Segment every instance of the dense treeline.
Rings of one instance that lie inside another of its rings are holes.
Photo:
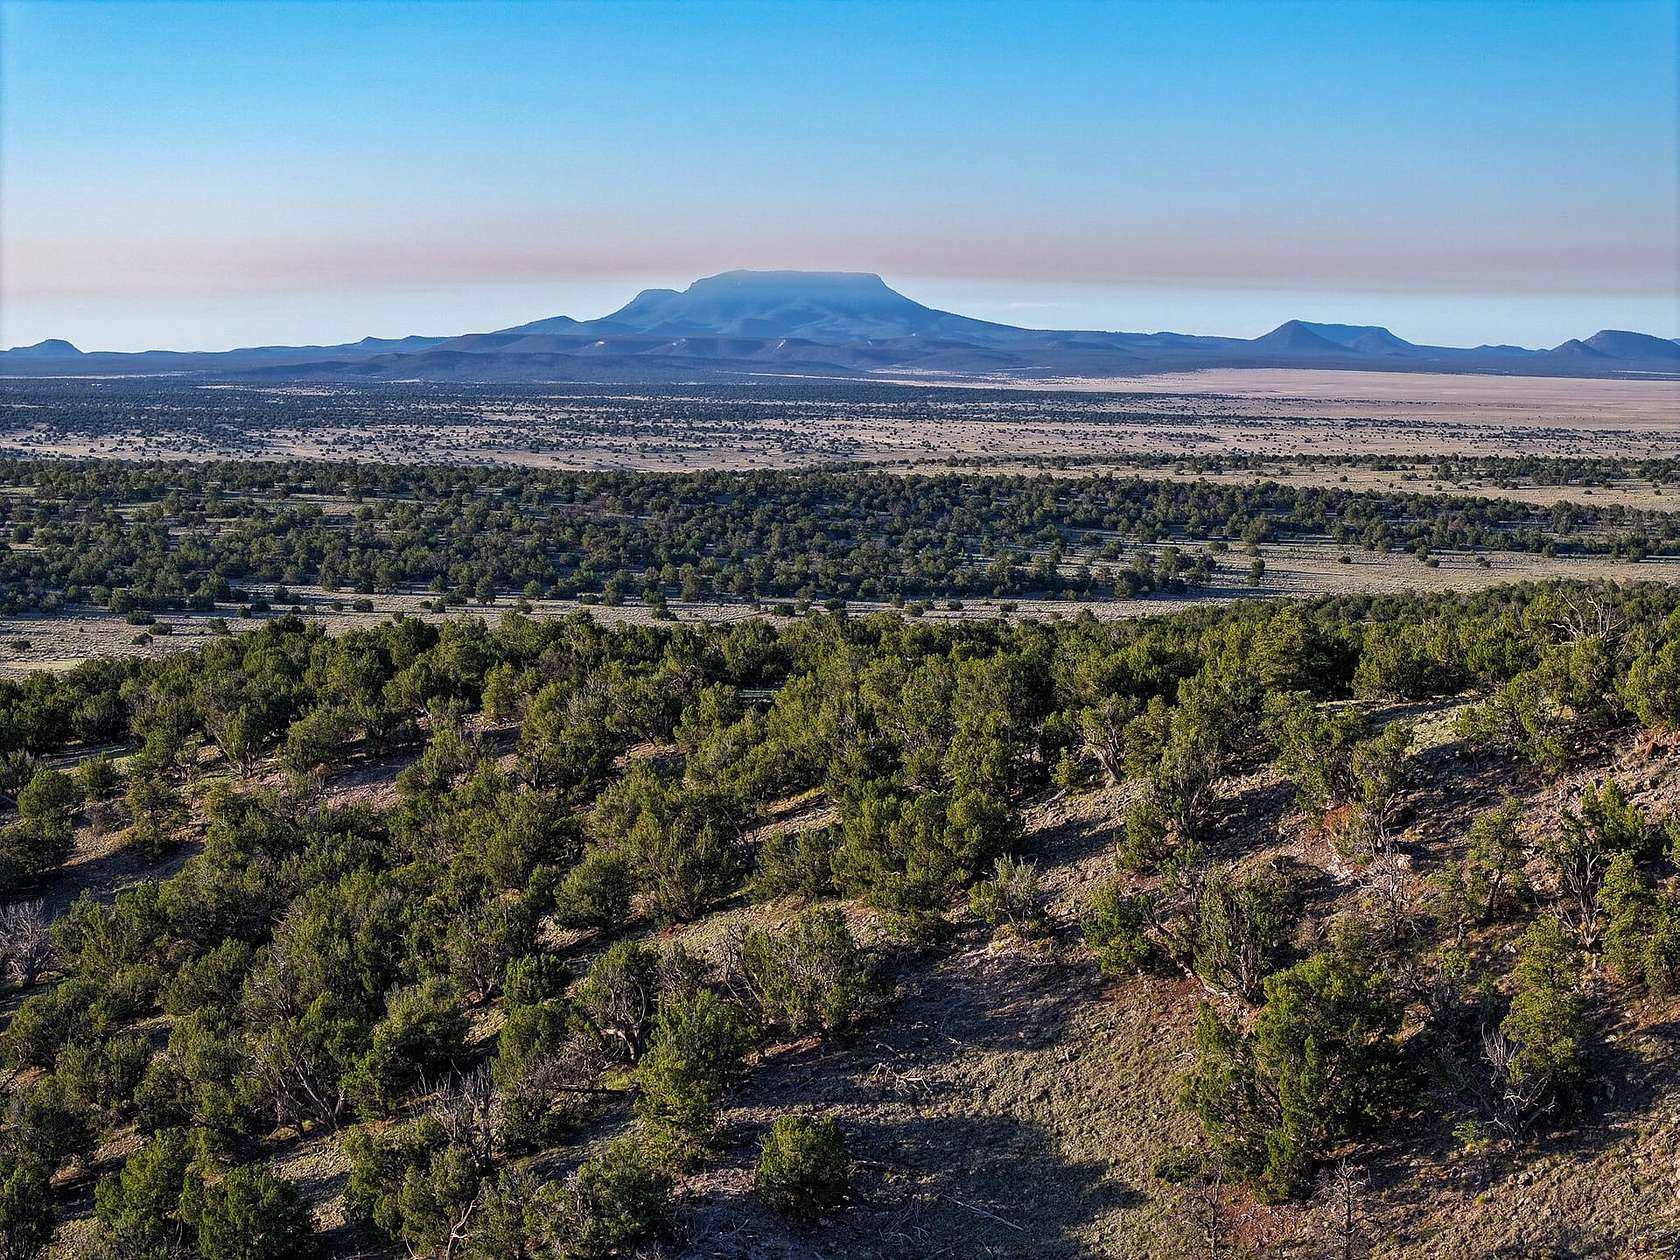
[[[1568,504],[1545,508],[1486,498],[1122,478],[911,476],[849,472],[650,475],[309,463],[144,464],[87,462],[0,464],[0,499],[0,611],[92,603],[118,610],[213,607],[253,584],[308,585],[363,594],[422,588],[458,602],[505,595],[696,600],[709,597],[910,598],[1019,594],[1130,595],[1207,581],[1224,549],[1286,538],[1327,538],[1349,549],[1409,549],[1421,558],[1438,548],[1605,553],[1632,559],[1675,547],[1680,515]]]
[[[1635,459],[1608,455],[1491,455],[1447,454],[1431,458],[1371,453],[1316,453],[1311,455],[1255,454],[1221,451],[1206,453],[1168,453],[1126,452],[1103,458],[1105,464],[1212,475],[1242,472],[1264,472],[1304,466],[1319,469],[1360,469],[1402,473],[1402,480],[1429,480],[1450,485],[1484,481],[1504,490],[1529,485],[1605,488],[1623,484],[1644,484],[1656,490],[1680,480],[1680,458]],[[1071,456],[1009,456],[1010,462],[1057,468],[1085,468],[1091,461]],[[955,462],[963,466],[983,467],[998,462],[994,456],[971,456]]]
[[[85,895],[51,926],[24,901],[1,924],[8,981],[27,993],[2,1037],[15,1076],[0,1155],[0,1226],[7,1255],[35,1255],[51,1224],[53,1174],[92,1166],[104,1138],[132,1127],[144,1140],[97,1188],[97,1249],[110,1256],[294,1257],[314,1245],[301,1192],[268,1169],[267,1156],[300,1136],[344,1131],[355,1227],[419,1256],[608,1256],[672,1233],[671,1178],[709,1158],[720,1103],[763,1048],[796,1036],[839,1037],[881,1011],[887,956],[859,945],[835,898],[869,905],[896,938],[934,948],[963,906],[1003,930],[1042,932],[1043,910],[1019,814],[1036,792],[1108,778],[1136,783],[1116,837],[1119,866],[1085,924],[1098,964],[1116,975],[1154,968],[1193,976],[1210,994],[1184,1099],[1203,1122],[1208,1144],[1177,1176],[1239,1176],[1285,1198],[1347,1140],[1387,1124],[1403,1085],[1427,1072],[1452,1081],[1465,1142],[1519,1141],[1583,1096],[1597,1011],[1581,967],[1596,959],[1625,987],[1672,985],[1680,971],[1680,921],[1668,835],[1609,784],[1590,792],[1542,842],[1539,883],[1528,880],[1510,808],[1478,819],[1460,862],[1412,881],[1399,857],[1415,757],[1408,723],[1378,720],[1391,702],[1472,693],[1459,733],[1465,752],[1547,774],[1619,728],[1680,722],[1680,590],[1552,585],[1453,597],[1384,597],[1199,610],[1148,620],[927,624],[895,617],[605,629],[588,619],[398,620],[334,637],[291,617],[159,662],[101,662],[0,687],[7,884],[25,895],[64,859],[78,827],[121,829],[144,855],[200,842],[176,873],[103,902]],[[1359,897],[1309,946],[1298,872],[1233,850],[1219,780],[1272,759],[1296,787],[1300,811],[1363,873]],[[830,1209],[847,1194],[845,1136],[831,1120],[789,1114],[766,1137],[758,1194],[796,1219]],[[644,927],[688,923],[738,895],[809,902],[786,930],[738,932],[716,960],[647,943]],[[320,785],[345,766],[406,756],[390,807],[321,804]],[[757,828],[776,802],[813,789],[835,809],[832,825],[762,840]]]

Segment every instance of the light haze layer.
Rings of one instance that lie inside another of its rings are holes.
[[[487,327],[562,311],[601,316],[630,292],[739,266],[871,271],[941,307],[1036,327],[1159,328],[1254,337],[1287,317],[1388,325],[1408,340],[1460,345],[1500,339],[1545,346],[1602,326],[1678,335],[1675,5],[1668,0],[1506,4],[936,5],[58,4],[0,0],[0,344],[59,336],[91,348],[222,347]]]

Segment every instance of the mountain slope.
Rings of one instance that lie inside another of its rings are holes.
[[[1301,321],[1291,319],[1249,344],[1256,351],[1293,357],[1304,356],[1337,356],[1349,353],[1348,348],[1320,334]]]
[[[1680,343],[1645,334],[1622,330],[1603,330],[1584,340],[1583,344],[1590,349],[1613,358],[1642,360],[1647,359],[1680,361]]]
[[[1296,321],[1302,327],[1344,348],[1366,353],[1400,353],[1415,352],[1424,349],[1396,336],[1386,327],[1315,323]]]
[[[65,340],[51,339],[32,346],[0,351],[0,373],[51,375],[69,372],[81,375],[243,371],[278,366],[313,366],[326,363],[350,363],[391,355],[416,356],[441,345],[445,338],[409,336],[400,338],[367,337],[353,343],[322,346],[262,346],[215,352],[170,351],[158,350],[135,352],[82,352]]]
[[[82,352],[70,342],[60,339],[47,339],[32,345],[13,348],[4,352],[7,357],[19,359],[61,359],[82,357]]]

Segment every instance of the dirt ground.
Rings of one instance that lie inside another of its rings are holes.
[[[1674,423],[1676,405],[1680,405],[1680,382],[1672,380],[1598,379],[1480,374],[1424,373],[1277,368],[1228,368],[1124,377],[1034,380],[1034,388],[1080,392],[1215,394],[1264,400],[1310,401],[1341,406],[1432,404],[1512,419],[1539,414],[1577,416],[1618,414],[1628,422]],[[1001,385],[1001,378],[978,378]],[[930,377],[918,383],[935,383]]]
[[[1178,1085],[1192,1061],[1191,1024],[1204,992],[1188,980],[1148,975],[1104,983],[1079,944],[1078,923],[1096,886],[1113,871],[1112,842],[1126,794],[1104,789],[1048,799],[1030,810],[1024,850],[1045,876],[1056,935],[1044,946],[992,940],[973,923],[931,966],[907,960],[888,1016],[847,1045],[799,1044],[774,1050],[732,1097],[725,1121],[733,1140],[717,1165],[687,1183],[691,1257],[1124,1257],[1142,1260],[1208,1255],[1207,1221],[1217,1222],[1213,1255],[1341,1256],[1332,1211],[1319,1199],[1269,1209],[1228,1188],[1206,1193],[1158,1177],[1161,1158],[1194,1147],[1195,1127],[1176,1103]],[[1384,1260],[1465,1260],[1493,1256],[1666,1257],[1680,1223],[1680,1002],[1638,1002],[1610,1028],[1596,1058],[1606,1089],[1590,1109],[1518,1159],[1467,1157],[1457,1152],[1443,1122],[1447,1103],[1423,1086],[1414,1115],[1392,1142],[1351,1151],[1368,1181],[1359,1209],[1360,1254]],[[749,1190],[758,1134],[789,1108],[833,1112],[849,1136],[860,1171],[854,1205],[815,1236],[798,1234],[755,1206]],[[1657,817],[1680,806],[1680,750],[1632,738],[1528,795],[1525,830],[1545,832],[1585,785],[1608,774]],[[1457,850],[1474,811],[1495,804],[1510,782],[1500,775],[1431,775],[1454,751],[1440,742],[1423,753],[1417,822],[1406,843],[1421,874]],[[1350,877],[1324,845],[1291,832],[1287,791],[1269,771],[1227,783],[1222,793],[1236,811],[1226,841],[1244,852],[1287,852],[1345,890]],[[1431,717],[1438,732],[1453,715]]]

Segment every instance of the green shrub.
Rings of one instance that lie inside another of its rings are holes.
[[[490,999],[498,992],[504,971],[511,960],[527,954],[533,946],[536,930],[535,897],[494,896],[474,907],[456,913],[446,925],[442,944],[451,979],[463,994],[471,995],[479,1003]]]
[[[1396,1036],[1403,1008],[1386,975],[1375,968],[1357,944],[1340,944],[1265,979],[1265,1001],[1250,1035],[1226,1024],[1204,1006],[1196,1028],[1197,1064],[1185,1086],[1184,1102],[1199,1118],[1214,1150],[1270,1200],[1289,1198],[1304,1188],[1315,1163],[1326,1157],[1337,1142],[1362,1130],[1392,1105],[1397,1059]]]
[[[843,1204],[850,1193],[850,1163],[838,1123],[830,1116],[816,1117],[787,1115],[777,1118],[763,1139],[754,1181],[755,1191],[772,1209],[795,1220],[808,1222]]]
[[[1529,673],[1508,681],[1484,701],[1465,709],[1457,720],[1457,733],[1470,748],[1508,752],[1525,760],[1539,770],[1553,775],[1563,770],[1572,752],[1565,725],[1538,681]]]
[[[66,1082],[55,1073],[47,1075],[12,1096],[6,1112],[7,1138],[13,1149],[38,1161],[52,1171],[69,1162],[84,1162],[91,1156],[96,1139],[95,1118],[91,1105],[68,1088]]]
[[[216,1180],[190,1177],[182,1197],[181,1217],[196,1233],[198,1253],[204,1260],[302,1260],[317,1253],[312,1220],[297,1186],[274,1177],[259,1167],[244,1165],[232,1168]]]
[[[1515,1047],[1509,1070],[1514,1081],[1539,1087],[1545,1095],[1564,1103],[1573,1098],[1584,1080],[1586,1056],[1585,1002],[1580,989],[1580,956],[1559,918],[1548,914],[1534,921],[1523,935],[1513,976],[1514,990],[1508,1014],[1499,1028]]]
[[[1353,749],[1369,733],[1369,720],[1358,708],[1323,708],[1309,696],[1276,696],[1268,705],[1268,722],[1278,770],[1295,784],[1297,806],[1317,820],[1333,807],[1353,801],[1357,788],[1352,762]]]
[[[637,1246],[669,1239],[674,1229],[671,1200],[672,1177],[631,1138],[614,1141],[598,1154],[585,1161],[563,1185],[546,1187],[540,1203],[547,1220],[545,1232],[552,1241],[554,1254],[564,1260],[604,1260],[608,1257],[638,1254]]]
[[[1659,647],[1638,656],[1630,664],[1622,685],[1622,693],[1626,703],[1642,724],[1649,727],[1672,726],[1680,722],[1680,638],[1672,638]]]
[[[345,1079],[345,1089],[365,1115],[385,1115],[395,1108],[403,1094],[428,1076],[434,1078],[463,1053],[467,1024],[459,993],[448,980],[433,976],[420,984],[394,991],[388,1001],[385,1017],[373,1027],[367,1048]]]
[[[572,927],[609,930],[623,924],[628,918],[635,881],[634,865],[628,856],[616,850],[592,847],[566,875],[556,894],[556,913],[561,922]]]
[[[369,1224],[416,1255],[442,1253],[483,1192],[488,1169],[473,1151],[451,1139],[436,1118],[428,1116],[377,1135],[364,1128],[352,1131],[344,1144],[349,1163],[346,1206],[351,1218]]]
[[[634,942],[621,941],[608,948],[591,966],[575,997],[579,1013],[594,1031],[625,1063],[638,1060],[659,993],[659,958],[653,950]]]
[[[44,1255],[52,1238],[54,1223],[49,1173],[40,1159],[28,1154],[0,1153],[0,1254],[11,1260],[35,1260]]]
[[[76,779],[82,789],[82,800],[101,801],[115,791],[122,779],[116,771],[116,763],[102,753],[87,759],[76,767]]]
[[[1153,898],[1147,893],[1126,894],[1124,880],[1115,877],[1102,885],[1094,892],[1091,912],[1081,921],[1086,944],[1095,952],[1101,974],[1113,977],[1144,970],[1156,952],[1155,945],[1149,934],[1153,919]]]
[[[1297,897],[1296,887],[1277,862],[1265,862],[1243,871],[1217,867],[1205,874],[1194,902],[1195,920],[1189,927],[1191,956],[1197,973],[1210,983],[1228,988],[1247,999],[1258,998],[1261,984],[1287,948],[1294,922]]]
[[[177,830],[188,820],[188,810],[182,794],[153,769],[131,766],[126,795],[126,803],[132,822],[130,841],[147,861],[156,861],[175,844]]]
[[[78,1103],[98,1110],[102,1119],[108,1123],[116,1123],[128,1114],[133,1094],[143,1076],[151,1056],[151,1048],[145,1036],[128,1032],[100,1040],[71,1042],[60,1049],[55,1064],[54,1076],[63,1086],[67,1095]]]
[[[51,1066],[60,1047],[73,1038],[88,1038],[105,1031],[111,1020],[110,1004],[103,985],[86,976],[73,976],[59,984],[26,998],[13,1016],[3,1035],[6,1061],[15,1068]]]
[[[1586,948],[1597,943],[1603,927],[1599,896],[1603,880],[1615,856],[1626,853],[1636,864],[1656,857],[1662,848],[1663,831],[1650,825],[1641,810],[1629,802],[1614,781],[1606,781],[1595,788],[1586,788],[1576,810],[1564,810],[1558,831],[1541,844],[1541,855],[1556,892],[1558,912]]]
[[[255,957],[255,951],[243,941],[227,939],[200,957],[182,964],[162,989],[160,996],[163,1009],[171,1015],[184,1016],[206,1009],[230,1012],[237,1008],[241,987]]]
[[[676,823],[663,827],[646,816],[631,833],[630,843],[636,856],[638,883],[646,890],[650,909],[662,923],[683,922],[696,918],[735,888],[741,873],[740,855],[721,824],[708,820],[691,829]]]
[[[1126,759],[1131,766],[1154,759],[1146,770],[1142,791],[1124,813],[1119,849],[1121,862],[1130,869],[1155,870],[1200,836],[1214,798],[1214,786],[1224,763],[1216,719],[1199,708],[1190,711],[1181,706],[1161,716],[1148,709],[1128,726]]]
[[[846,1029],[858,1019],[868,1001],[868,978],[864,956],[838,909],[811,910],[779,930],[751,929],[744,934],[732,960],[731,971],[765,1024],[795,1036],[810,1032],[833,1033]]]
[[[186,1126],[194,1117],[193,1084],[170,1056],[159,1056],[149,1065],[135,1089],[133,1100],[136,1117],[136,1128],[141,1134],[151,1136],[165,1130]]]
[[[1598,903],[1605,916],[1604,955],[1607,965],[1626,982],[1644,985],[1658,994],[1672,992],[1680,983],[1680,898],[1657,887],[1639,870],[1631,853],[1621,852],[1612,861],[1599,892]]]
[[[840,805],[842,840],[832,858],[837,881],[842,887],[886,909],[898,911],[935,911],[1015,842],[1020,821],[1004,800],[978,789],[959,793],[922,792],[908,797],[875,781],[845,795]]]
[[[1354,693],[1362,698],[1416,700],[1459,693],[1467,681],[1463,665],[1463,654],[1450,625],[1437,620],[1420,624],[1370,624],[1366,629],[1353,681]]]
[[[749,893],[755,900],[766,901],[787,895],[813,899],[834,892],[832,861],[839,839],[833,828],[820,827],[794,834],[785,834],[768,838],[759,847],[755,872],[749,884]]]
[[[1049,930],[1046,893],[1036,867],[1033,863],[1015,860],[1006,855],[997,858],[992,878],[976,883],[970,890],[970,906],[975,915],[995,929],[1006,928],[1025,938],[1045,936]]]
[[[563,997],[568,984],[568,973],[565,965],[557,956],[546,953],[533,953],[510,961],[504,970],[503,993],[507,1006],[531,1005]]]
[[[1528,891],[1525,869],[1526,849],[1518,827],[1523,811],[1522,803],[1512,796],[1493,809],[1479,813],[1468,832],[1465,856],[1460,863],[1446,870],[1437,882],[1446,898],[1450,915],[1461,921],[1491,922],[1520,901]]]
[[[1510,679],[1481,704],[1465,710],[1459,721],[1459,731],[1469,745],[1512,753],[1547,774],[1561,773],[1583,738],[1612,727],[1625,718],[1617,694],[1618,675],[1614,655],[1602,637],[1589,635],[1544,648],[1536,665]]]
[[[589,1080],[551,1081],[545,1068],[567,1042],[570,1007],[563,995],[564,970],[544,955],[516,961],[509,968],[504,1003],[504,1018],[490,1072],[498,1092],[499,1122],[504,1141],[511,1147],[534,1146],[548,1136],[556,1117],[551,1114],[556,1098],[555,1084],[588,1085]],[[592,1058],[576,1070],[585,1073],[597,1065]]]
[[[17,796],[17,808],[21,818],[39,829],[59,830],[69,826],[72,818],[82,803],[82,790],[77,781],[65,772],[42,767],[36,771],[25,788]]]
[[[661,1001],[647,1049],[636,1067],[636,1081],[639,1091],[634,1110],[676,1158],[685,1158],[703,1149],[712,1137],[718,1103],[727,1082],[739,1072],[745,1040],[738,1017],[732,1009],[709,990],[702,989],[688,995],[672,995]]]
[[[1643,811],[1630,802],[1615,780],[1605,780],[1595,789],[1590,787],[1583,792],[1577,812],[1565,814],[1566,825],[1583,828],[1591,832],[1602,849],[1610,853],[1629,852],[1636,860],[1644,861],[1658,856],[1663,836],[1659,828],[1651,825]]]
[[[126,1159],[119,1173],[104,1178],[95,1190],[95,1214],[100,1242],[112,1255],[138,1260],[164,1260],[179,1253],[187,1225],[181,1214],[181,1202],[190,1164],[201,1150],[184,1131],[174,1130],[158,1134]]]

